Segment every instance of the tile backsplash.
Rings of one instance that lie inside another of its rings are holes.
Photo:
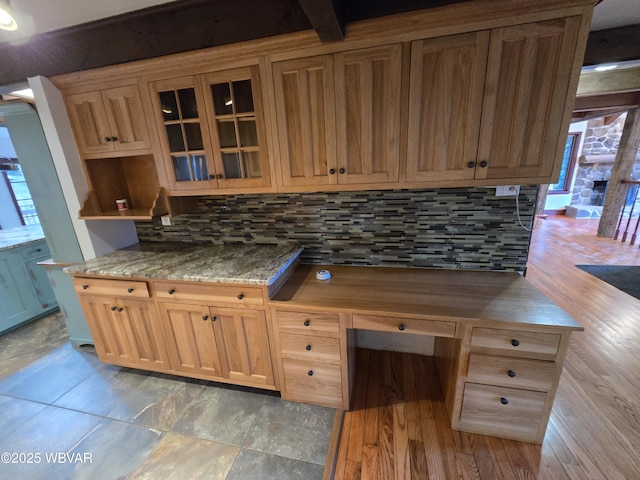
[[[172,218],[172,226],[162,226],[159,218],[148,222],[135,222],[139,241],[212,242],[218,244],[245,243],[296,243],[305,247],[301,260],[305,263],[401,266],[520,271],[525,270],[531,234],[519,224],[515,197],[495,197],[495,188],[446,189],[241,195],[199,197],[197,211]],[[526,227],[531,227],[538,186],[521,186],[519,198],[520,219]]]

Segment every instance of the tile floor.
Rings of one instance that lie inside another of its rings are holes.
[[[225,479],[229,480],[260,479],[321,479],[335,410],[283,401],[274,393],[146,372],[102,364],[91,347],[74,348],[68,341],[62,317],[58,312],[0,337],[0,479],[89,479],[93,480],[132,479]]]

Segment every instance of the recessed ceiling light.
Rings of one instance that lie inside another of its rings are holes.
[[[17,30],[17,25],[14,14],[9,4],[9,0],[0,0],[0,29],[4,30],[13,31]]]

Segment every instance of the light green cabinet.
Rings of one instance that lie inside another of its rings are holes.
[[[44,239],[40,241],[18,246],[0,251],[0,334],[52,310],[57,308],[57,303],[45,269],[36,264],[41,261],[49,258],[49,251]]]

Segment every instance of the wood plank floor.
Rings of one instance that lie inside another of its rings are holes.
[[[536,221],[528,266],[527,278],[582,324],[586,331],[573,334],[544,442],[537,445],[457,432],[450,429],[441,391],[434,380],[435,369],[431,358],[397,353],[359,350],[353,410],[345,414],[335,473],[335,479],[389,480],[394,479],[618,479],[623,480],[640,479],[640,301],[576,268],[579,264],[640,265],[640,248],[596,237],[597,221],[573,219],[559,216]]]

